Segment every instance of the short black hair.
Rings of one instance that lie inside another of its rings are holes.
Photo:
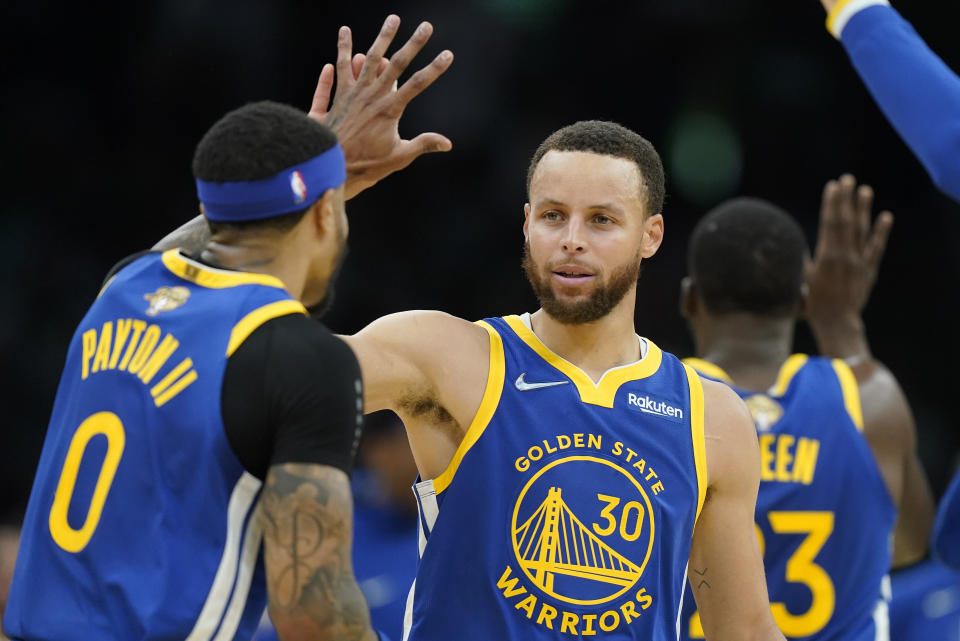
[[[635,163],[640,170],[646,208],[649,216],[661,213],[665,196],[665,179],[663,165],[659,155],[652,144],[640,135],[617,123],[608,121],[588,120],[575,123],[557,130],[541,143],[535,152],[530,162],[527,176],[527,187],[528,195],[535,170],[544,155],[551,150],[564,151],[581,151],[627,159]]]
[[[719,314],[745,312],[768,316],[784,316],[794,313],[800,301],[804,275],[804,261],[809,249],[802,229],[786,211],[763,199],[741,197],[723,202],[704,216],[695,227],[688,246],[688,270],[708,311]]]
[[[226,114],[207,131],[196,147],[192,165],[194,177],[204,181],[213,182],[251,181],[266,179],[289,167],[302,163],[332,148],[338,141],[332,130],[291,106],[270,101],[261,101],[248,104]],[[288,230],[298,223],[309,208],[261,220],[237,223],[209,222],[212,231],[229,228],[239,230],[269,227]]]

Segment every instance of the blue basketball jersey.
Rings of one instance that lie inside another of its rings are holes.
[[[765,567],[773,616],[786,638],[825,641],[877,641],[889,639],[888,607],[892,533],[897,513],[863,432],[858,386],[853,373],[843,361],[797,354],[784,361],[774,386],[764,394],[737,388],[719,367],[698,359],[687,359],[703,376],[726,382],[746,401],[755,421],[761,453],[761,481],[756,511],[756,525]],[[682,633],[684,639],[704,638],[693,597],[688,594],[684,607]]]
[[[646,355],[637,363],[609,370],[597,385],[582,371],[553,353],[534,335],[523,318],[512,316],[482,321],[490,340],[490,366],[483,402],[448,468],[437,478],[415,484],[420,510],[420,565],[407,604],[404,640],[427,641],[455,638],[462,641],[567,639],[572,636],[658,641],[675,638],[693,529],[706,493],[702,386],[695,372],[645,339]]]
[[[28,506],[4,628],[12,639],[57,641],[179,639],[193,641],[249,639],[265,606],[265,584],[260,554],[262,533],[257,511],[261,482],[243,469],[227,441],[221,416],[221,385],[227,359],[256,327],[273,317],[306,311],[272,276],[207,268],[172,251],[142,256],[120,271],[108,284],[84,317],[71,341]]]

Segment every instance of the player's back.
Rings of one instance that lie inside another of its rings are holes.
[[[225,436],[221,414],[221,386],[228,355],[266,318],[303,309],[274,277],[206,268],[171,251],[138,258],[116,275],[87,313],[71,341],[25,519],[20,552],[4,625],[12,639],[99,639],[249,639],[265,604],[260,525],[255,515],[261,482],[243,469]]]
[[[890,541],[897,513],[863,432],[858,389],[854,376],[844,362],[796,354],[783,363],[775,385],[765,394],[734,388],[751,409],[757,429],[761,455],[761,481],[756,510],[756,523],[765,565],[769,594],[775,619],[788,639],[863,641],[887,638],[889,581],[886,575],[891,563]],[[684,638],[703,638],[692,598],[687,599],[682,630]],[[708,377],[730,382],[720,368],[696,359],[686,361]]]

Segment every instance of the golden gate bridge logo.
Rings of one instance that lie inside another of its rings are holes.
[[[532,516],[514,534],[523,550],[520,562],[522,568],[533,574],[535,584],[546,592],[554,592],[554,575],[561,574],[628,587],[639,578],[641,571],[639,567],[599,539],[574,515],[563,501],[560,489],[552,486],[546,499]]]
[[[571,509],[564,500],[561,488],[551,484],[543,501],[523,523],[517,523],[519,507],[531,486],[544,471],[571,459],[566,459],[547,466],[530,480],[518,499],[512,531],[515,552],[519,565],[536,586],[548,594],[568,602],[580,604],[595,604],[608,601],[620,595],[637,582],[649,557],[653,541],[652,515],[645,546],[639,551],[634,545],[630,547],[644,556],[640,565],[616,550],[594,533],[598,528],[597,524],[586,525]],[[648,509],[647,514],[651,514],[649,501],[639,484],[621,468],[605,460],[588,457],[575,457],[581,461],[587,459],[613,468],[628,478],[639,492]],[[577,591],[576,585],[589,588],[591,596],[585,599],[575,597],[568,592]],[[556,585],[559,579],[564,581],[563,587]],[[589,524],[593,519],[586,518]]]

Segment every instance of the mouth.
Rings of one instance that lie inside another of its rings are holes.
[[[551,271],[553,280],[559,284],[567,286],[576,286],[589,282],[595,278],[594,274],[585,268],[577,265],[562,265]]]

